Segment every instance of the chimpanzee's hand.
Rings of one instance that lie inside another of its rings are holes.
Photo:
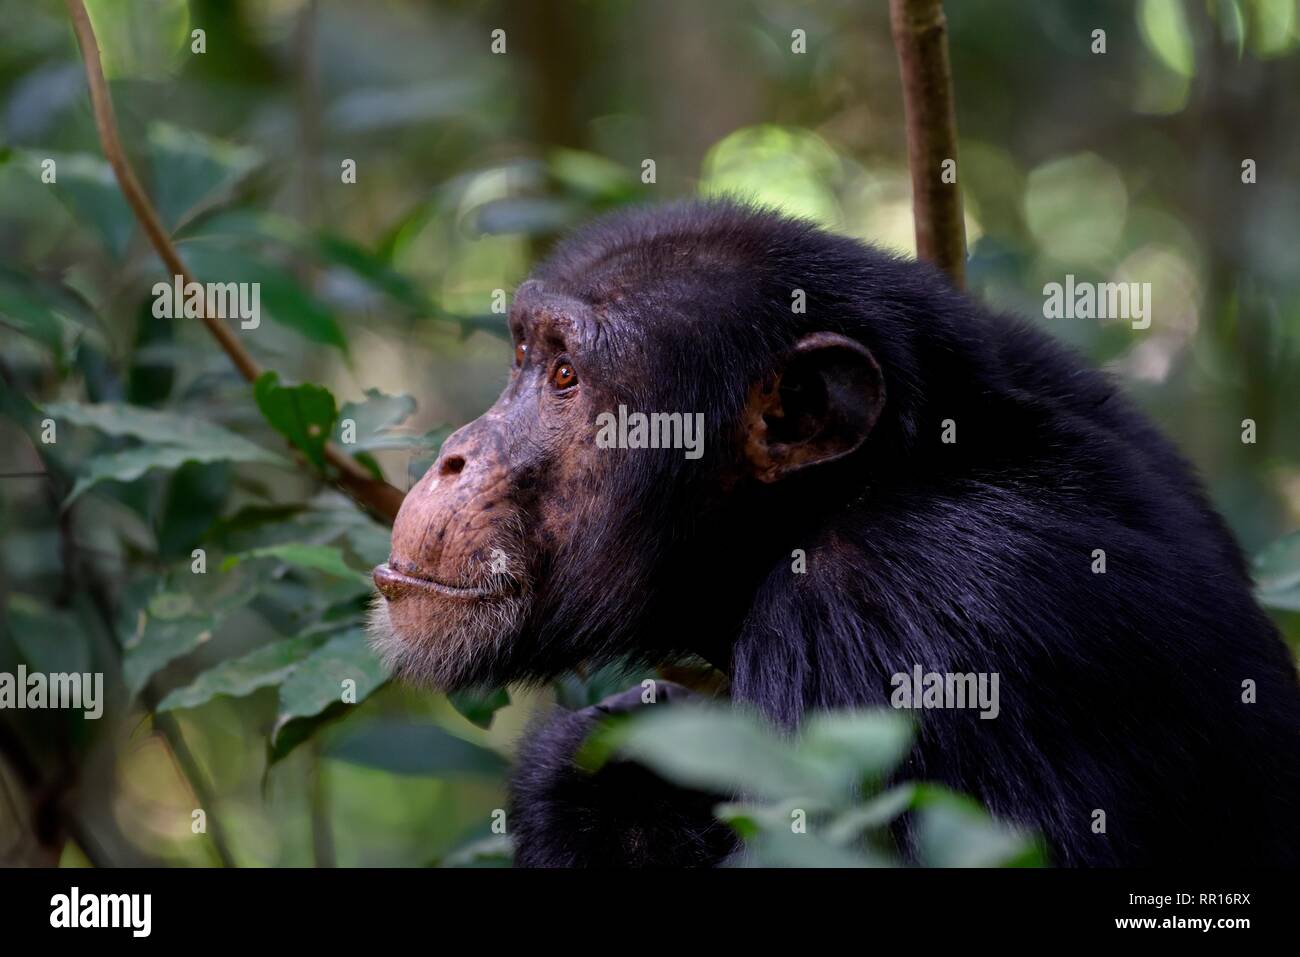
[[[712,808],[726,797],[687,789],[668,782],[635,763],[613,758],[594,773],[578,767],[574,760],[577,750],[603,719],[637,710],[701,697],[673,682],[656,681],[653,689],[645,685],[636,685],[577,712],[558,709],[529,729],[520,748],[511,786],[509,828],[514,840],[517,865],[524,866],[710,866],[718,863],[736,848],[735,834],[712,814]]]

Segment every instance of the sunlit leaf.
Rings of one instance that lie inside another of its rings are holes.
[[[791,215],[809,218],[831,227],[837,226],[840,215],[834,187],[841,174],[842,161],[834,149],[820,135],[806,129],[765,124],[734,131],[714,145],[706,155],[699,190],[703,196],[739,195],[782,210]]]
[[[188,39],[189,27],[189,6],[186,0],[138,0],[125,4],[118,0],[85,0],[85,5],[97,38],[105,76],[111,79],[132,77],[141,79],[164,80],[174,74]]]
[[[1141,0],[1138,18],[1142,35],[1148,46],[1170,70],[1184,77],[1189,77],[1194,73],[1195,63],[1193,41],[1183,5],[1177,0]]]
[[[614,202],[632,197],[638,184],[637,178],[627,166],[615,162],[603,156],[589,152],[567,149],[555,149],[547,156],[549,172],[566,189],[594,201]]]

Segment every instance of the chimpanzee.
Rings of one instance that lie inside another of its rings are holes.
[[[932,269],[749,205],[714,200],[615,213],[569,238],[519,289],[509,316],[515,362],[496,405],[451,437],[400,508],[389,562],[377,568],[376,645],[403,674],[442,689],[548,680],[570,669],[625,659],[651,665],[702,657],[728,674],[731,696],[792,730],[809,710],[889,705],[896,674],[998,674],[1000,703],[993,721],[968,708],[919,711],[918,740],[899,778],[937,781],[978,797],[995,815],[1039,831],[1056,865],[1295,864],[1300,853],[1300,685],[1287,649],[1255,603],[1242,554],[1185,462],[1105,377],[1028,324],[981,308]],[[521,865],[675,865],[720,863],[735,842],[710,813],[715,797],[683,790],[621,761],[590,774],[573,763],[574,752],[604,712],[636,706],[627,693],[595,709],[557,712],[525,740],[512,790],[511,827]],[[701,417],[702,455],[682,449],[683,426]]]

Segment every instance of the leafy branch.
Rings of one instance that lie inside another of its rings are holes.
[[[186,285],[194,281],[131,166],[120,141],[113,106],[103,71],[98,43],[83,0],[67,0],[67,5],[84,63],[95,122],[102,148],[123,194],[152,247],[172,275],[181,276]],[[330,468],[330,478],[365,509],[377,517],[391,523],[397,514],[404,494],[399,489],[374,477],[359,463],[332,443],[325,442],[322,455]],[[244,378],[251,383],[257,381],[263,370],[230,328],[203,309],[200,319]]]

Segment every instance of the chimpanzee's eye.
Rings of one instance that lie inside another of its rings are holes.
[[[525,358],[527,350],[527,344],[522,341],[515,344],[514,358],[513,363],[515,368],[521,367]]]
[[[564,390],[574,385],[578,382],[576,371],[570,361],[562,359],[557,363],[551,377],[551,385],[558,390]]]

